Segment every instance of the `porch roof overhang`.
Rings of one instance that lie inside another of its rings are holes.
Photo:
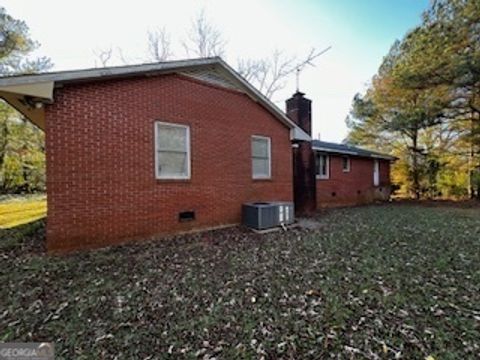
[[[24,84],[12,84],[0,85],[0,97],[2,98],[13,107],[36,125],[43,130],[45,129],[45,125],[44,104],[53,102],[53,97],[54,81],[45,81],[43,82]]]

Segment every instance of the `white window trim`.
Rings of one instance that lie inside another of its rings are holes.
[[[342,161],[342,169],[344,173],[347,173],[351,171],[351,158],[348,156],[343,156]],[[348,165],[346,169],[343,166],[343,160],[346,159],[347,159],[347,163]]]
[[[272,161],[271,156],[271,138],[269,137],[261,136],[257,135],[253,135],[252,134],[250,143],[251,142],[250,146],[252,146],[252,139],[256,139],[267,140],[268,154],[268,174],[267,176],[263,175],[255,175],[253,169],[253,156],[251,156],[252,175],[252,179],[258,180],[259,179],[271,179],[271,165]]]
[[[155,152],[155,178],[162,180],[189,180],[191,177],[191,157],[190,134],[190,127],[187,125],[178,124],[174,123],[159,121],[154,121],[154,134],[155,138],[154,142]],[[158,125],[164,125],[174,127],[182,128],[186,129],[186,143],[187,165],[187,175],[160,175],[158,167],[158,154],[159,150],[158,137]]]
[[[317,152],[315,155],[315,156],[322,155],[326,157],[326,169],[327,171],[326,175],[318,174],[316,174],[316,179],[326,180],[330,178],[330,157],[329,155],[325,153]],[[314,160],[317,161],[317,159]],[[316,166],[315,167],[316,169]]]

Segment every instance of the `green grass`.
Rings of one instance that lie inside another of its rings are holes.
[[[46,216],[47,207],[46,196],[28,196],[26,197],[17,198],[0,201],[0,229],[6,229],[33,222],[43,218]]]
[[[318,216],[319,227],[315,230],[302,229],[260,236],[241,229],[226,230],[172,238],[141,245],[127,246],[61,257],[49,257],[39,254],[0,249],[0,341],[51,341],[55,343],[58,358],[72,359],[109,358],[210,358],[330,358],[390,358],[423,359],[429,355],[437,359],[475,359],[480,352],[480,210],[449,207],[419,207],[412,205],[386,205],[334,210]]]

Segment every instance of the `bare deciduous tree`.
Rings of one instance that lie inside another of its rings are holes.
[[[225,48],[226,42],[223,38],[221,33],[214,25],[209,22],[203,9],[193,21],[187,39],[182,43],[188,57],[202,57],[223,56],[225,52]]]
[[[94,52],[95,58],[96,56],[95,63],[95,67],[106,67],[111,59],[112,59],[113,51],[111,47],[107,49],[103,49],[95,50]]]
[[[288,77],[297,70],[301,71],[306,65],[310,65],[314,66],[313,61],[325,52],[331,48],[329,47],[319,52],[313,47],[308,55],[302,58],[294,56],[288,56],[276,49],[270,57],[255,60],[251,59],[239,59],[237,62],[237,70],[245,79],[251,83],[268,98],[272,98],[274,94],[285,87]]]
[[[269,99],[285,87],[288,79],[296,71],[300,72],[306,65],[314,65],[313,61],[329,49],[329,48],[319,51],[314,48],[305,56],[301,57],[288,55],[277,49],[268,57],[257,59],[238,59],[236,70]],[[209,21],[203,9],[192,22],[191,27],[186,39],[182,41],[187,57],[201,57],[224,56],[226,41],[222,38],[222,33]],[[169,60],[174,57],[171,48],[171,37],[164,27],[148,32],[148,56],[150,61],[164,61]],[[112,60],[112,49],[98,51],[95,53],[101,66],[107,66],[108,62]],[[121,50],[117,49],[120,59],[125,64],[133,62],[126,59]]]
[[[126,56],[123,51],[120,47],[117,47],[117,54],[118,58],[122,63],[122,64],[126,65],[130,64],[135,63],[142,60],[140,60],[136,59],[136,60]]]
[[[170,49],[171,42],[170,37],[165,28],[160,28],[162,29],[150,30],[148,33],[148,53],[151,60],[160,62],[165,61],[172,57],[172,53]]]

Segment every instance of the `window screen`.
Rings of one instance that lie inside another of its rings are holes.
[[[270,138],[257,136],[252,136],[252,176],[254,179],[263,178],[271,178],[271,159]]]
[[[190,176],[190,155],[189,130],[189,126],[157,122],[155,131],[156,157],[156,177],[162,179],[188,179]]]
[[[318,178],[327,179],[329,178],[329,159],[328,155],[320,153],[316,153],[316,174]]]

